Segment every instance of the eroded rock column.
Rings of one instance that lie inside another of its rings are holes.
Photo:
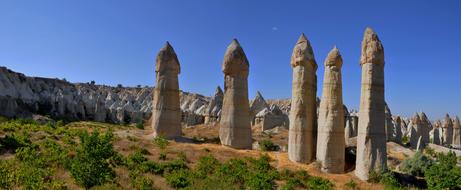
[[[450,145],[452,144],[453,136],[453,123],[449,115],[447,113],[443,122],[442,128],[443,132],[443,145]]]
[[[242,48],[236,39],[234,39],[227,49],[222,66],[222,70],[225,76],[224,87],[224,96],[223,105],[221,113],[219,137],[223,145],[239,149],[251,149],[252,142],[248,94],[248,83],[247,79],[249,74],[249,63]]]
[[[345,143],[344,139],[345,135],[344,122],[344,113],[342,95],[342,78],[341,74],[342,60],[339,50],[336,47],[330,51],[325,61],[325,67],[322,97],[320,104],[318,120],[317,152],[316,156],[321,165],[321,171],[329,173],[344,173],[345,157]]]
[[[371,28],[367,28],[365,32],[362,44],[361,64],[362,70],[361,93],[359,117],[358,135],[357,140],[357,154],[355,175],[363,180],[368,180],[370,171],[381,171],[387,169],[386,135],[385,120],[384,71],[384,49],[376,33]]]
[[[160,51],[157,56],[155,69],[156,73],[156,85],[153,94],[152,122],[153,134],[154,137],[160,136],[166,138],[174,138],[182,136],[181,123],[181,116],[179,92],[179,87],[178,76],[180,72],[180,65],[176,54],[171,45],[167,42],[165,46]]]
[[[460,121],[458,116],[454,119],[453,126],[453,141],[452,143],[454,147],[459,148],[461,147],[461,136]]]
[[[288,155],[290,160],[295,162],[308,163],[315,161],[316,145],[316,111],[317,107],[316,98],[316,74],[317,66],[310,43],[302,33],[294,48],[291,59],[291,65],[293,69],[292,94],[290,116],[288,147]]]

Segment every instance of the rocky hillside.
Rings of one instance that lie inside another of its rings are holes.
[[[36,77],[28,77],[23,74],[12,71],[4,67],[0,67],[0,115],[11,117],[29,117],[33,114],[47,115],[55,118],[73,120],[92,120],[104,122],[121,123],[138,123],[149,118],[151,114],[152,87],[115,87],[82,83],[70,83],[64,80]],[[204,114],[211,98],[197,94],[181,92],[181,107],[186,113],[200,111]],[[183,119],[193,120],[186,114]]]

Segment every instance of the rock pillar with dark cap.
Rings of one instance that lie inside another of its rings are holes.
[[[174,138],[182,136],[181,123],[181,116],[179,92],[179,87],[178,76],[180,72],[180,65],[176,54],[171,45],[167,42],[165,46],[160,51],[157,56],[155,69],[156,75],[156,85],[154,89],[153,101],[152,120],[153,136],[155,137],[160,136],[166,138]]]
[[[382,171],[387,169],[386,135],[385,120],[385,108],[384,77],[384,49],[376,33],[371,28],[367,28],[362,42],[362,52],[360,62],[362,70],[361,92],[359,118],[358,134],[357,141],[357,149],[356,168],[355,172],[356,176],[363,180],[368,180],[370,171]]]
[[[338,49],[335,46],[329,53],[325,61],[325,70],[324,74],[322,98],[320,104],[318,120],[317,152],[316,156],[321,165],[321,171],[329,173],[343,173],[345,164],[345,143],[344,139],[345,135],[344,122],[344,112],[342,96],[342,78],[341,71],[342,63],[342,58]]]
[[[303,33],[298,40],[294,48],[291,59],[291,65],[293,69],[292,90],[291,108],[289,118],[290,118],[288,144],[288,156],[291,161],[303,163],[309,163],[315,161],[316,145],[316,117],[317,113],[316,92],[316,76],[317,64],[315,60],[312,48],[309,42]]]
[[[235,38],[227,48],[222,66],[222,70],[225,76],[224,81],[224,94],[223,105],[221,113],[219,137],[223,145],[239,149],[251,149],[252,142],[248,94],[248,83],[247,79],[249,74],[249,63],[242,48]]]

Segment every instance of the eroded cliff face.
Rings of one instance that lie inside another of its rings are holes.
[[[23,74],[12,71],[4,67],[0,67],[0,115],[11,117],[27,117],[33,114],[47,115],[57,119],[80,120],[92,120],[104,122],[121,123],[139,123],[150,118],[152,109],[152,87],[144,87],[140,88],[130,87],[113,87],[101,85],[95,85],[83,83],[70,83],[64,80],[35,77],[28,77]],[[200,123],[206,113],[199,110],[206,110],[209,102],[211,98],[197,94],[181,92],[181,108],[183,112],[183,121],[187,124],[192,124]]]

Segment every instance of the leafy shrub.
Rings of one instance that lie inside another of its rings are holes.
[[[153,189],[153,181],[147,177],[142,174],[141,171],[137,170],[132,170],[131,172],[130,170],[129,176],[131,179],[132,186],[134,189],[143,190],[148,190]]]
[[[9,149],[14,151],[19,148],[22,147],[30,146],[31,144],[31,142],[28,136],[24,134],[15,133],[15,134],[10,135],[6,135],[5,137],[0,139],[0,151]]]
[[[113,135],[112,133],[108,132],[101,136],[98,131],[96,131],[90,134],[86,132],[81,135],[80,138],[81,143],[77,149],[77,153],[76,157],[72,161],[70,171],[76,182],[86,188],[89,188],[93,186],[102,184],[110,180],[115,177],[115,173],[111,167],[110,163],[110,159],[116,155],[116,153],[113,149],[111,141],[112,141]]]
[[[196,169],[195,170],[195,175],[200,178],[205,178],[209,175],[213,174],[216,170],[216,169],[220,167],[221,163],[215,158],[211,155],[207,155],[209,156],[206,156],[199,158]]]
[[[174,188],[182,188],[186,187],[191,184],[190,178],[191,174],[189,170],[185,169],[182,169],[178,170],[174,170],[168,173],[166,173],[165,177],[168,184]]]
[[[279,147],[272,142],[273,141],[267,140],[261,140],[263,141],[259,141],[260,150],[263,151],[276,151],[278,148]]]
[[[159,160],[166,160],[167,156],[165,152],[160,152],[159,155]]]
[[[328,190],[333,188],[333,185],[329,180],[318,177],[310,177],[307,181],[308,186],[309,188],[307,189],[318,190]]]
[[[351,180],[350,181],[345,184],[345,185],[348,189],[355,190],[357,187],[357,183],[355,181]]]
[[[142,123],[138,123],[134,126],[136,126],[136,128],[143,130],[144,130],[144,124]]]
[[[437,157],[437,161],[430,167],[426,170],[425,175],[425,179],[428,185],[428,189],[461,189],[461,168],[457,166],[456,167],[457,159],[456,155],[452,152],[445,154],[439,154]]]
[[[153,142],[156,146],[162,150],[164,150],[169,144],[168,140],[164,139],[166,138],[161,137],[157,137],[155,138],[154,138]]]
[[[418,151],[412,156],[413,157],[404,160],[401,166],[401,170],[406,173],[415,176],[424,176],[425,171],[431,166],[432,162],[430,159],[425,156],[422,152]]]
[[[2,160],[0,163],[0,188],[3,189],[10,189],[14,183],[14,177],[15,179],[14,172],[15,168],[13,167],[14,165],[11,160]]]
[[[381,172],[372,171],[369,175],[369,179],[368,182],[376,183],[380,183],[383,184],[385,189],[388,190],[398,190],[403,189],[401,184],[398,181],[394,175],[391,171],[387,171]]]

